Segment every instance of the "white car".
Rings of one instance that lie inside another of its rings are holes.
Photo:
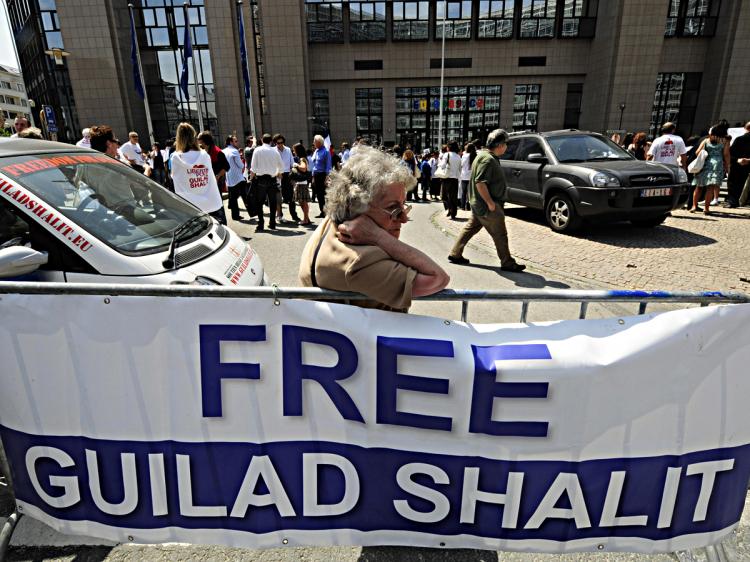
[[[240,286],[266,285],[262,261],[245,241],[192,204],[127,166],[101,153],[60,143],[26,139],[0,141],[0,280],[170,284],[198,284]]]

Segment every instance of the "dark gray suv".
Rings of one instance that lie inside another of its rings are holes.
[[[628,220],[635,225],[649,227],[661,224],[671,211],[684,204],[688,196],[688,179],[685,171],[678,167],[659,163],[639,161],[619,146],[602,135],[574,130],[564,130],[544,133],[515,133],[511,135],[506,153],[500,158],[508,187],[507,202],[543,210],[547,222],[552,229],[559,232],[573,232],[585,221],[607,221]]]

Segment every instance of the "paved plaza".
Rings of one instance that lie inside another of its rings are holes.
[[[750,292],[750,208],[725,209],[721,208],[712,209],[712,215],[692,214],[685,210],[674,211],[664,224],[654,228],[636,228],[627,223],[597,225],[591,226],[572,236],[553,232],[545,223],[541,212],[511,205],[507,209],[507,224],[512,253],[531,268],[556,273],[567,278],[578,278],[583,285],[591,284],[620,289]],[[461,211],[457,221],[452,221],[439,212],[434,218],[435,225],[456,237],[470,212]],[[484,230],[471,241],[489,251],[495,251],[489,236]]]

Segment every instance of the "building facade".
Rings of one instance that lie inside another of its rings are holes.
[[[12,130],[14,121],[17,116],[21,116],[25,117],[31,121],[31,116],[29,104],[22,76],[18,71],[0,65],[0,117],[3,123],[3,128]]]
[[[35,111],[41,111],[44,106],[51,106],[55,114],[55,120],[59,127],[56,135],[58,140],[74,142],[80,137],[80,130],[73,91],[68,69],[65,47],[55,0],[7,0],[8,13],[24,81],[26,86],[28,99],[34,101]],[[43,125],[40,115],[36,114],[34,120],[37,125]],[[59,56],[54,56],[56,50]]]
[[[196,124],[199,110],[205,123],[219,138],[229,133],[260,132],[283,132],[289,142],[309,141],[313,133],[329,131],[335,143],[363,135],[376,142],[434,146],[440,141],[482,138],[497,126],[512,130],[578,128],[603,132],[620,130],[656,132],[663,121],[674,120],[683,135],[700,132],[723,117],[733,124],[750,119],[747,94],[750,78],[750,2],[741,0],[430,0],[405,1],[235,0],[191,0],[187,8],[178,0],[133,0],[133,12],[155,137],[161,140],[172,136],[177,123],[186,120]],[[109,122],[121,136],[133,128],[146,137],[144,102],[135,91],[131,53],[130,15],[126,0],[9,0],[9,5],[31,4],[39,34],[65,45],[64,67],[72,90],[67,113],[85,125]],[[187,97],[180,87],[186,20],[189,24],[198,85],[190,63]],[[253,115],[245,97],[240,46],[246,44]],[[22,26],[16,36],[24,74],[29,83],[23,51],[30,32]],[[244,19],[244,37],[240,36],[239,16]],[[43,17],[54,8],[53,19]],[[441,71],[445,79],[441,97]]]

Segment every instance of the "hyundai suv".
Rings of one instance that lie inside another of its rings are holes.
[[[673,209],[677,209],[686,202],[688,195],[688,176],[681,167],[652,162],[639,161],[612,141],[599,134],[574,130],[564,130],[542,133],[514,133],[509,140],[507,150],[501,159],[507,185],[506,200],[511,203],[543,210],[548,224],[553,231],[569,233],[579,228],[584,221],[609,221],[628,220],[636,226],[651,227],[661,224]]]

